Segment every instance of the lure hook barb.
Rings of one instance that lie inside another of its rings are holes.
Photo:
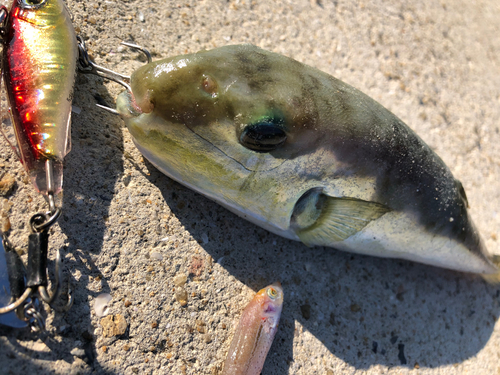
[[[138,45],[126,42],[121,42],[122,45],[126,46],[139,51],[143,53],[145,55],[149,65],[149,63],[152,63],[152,59],[151,55],[149,51],[143,47]]]

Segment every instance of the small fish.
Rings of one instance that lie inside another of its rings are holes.
[[[268,352],[271,346],[279,324],[283,301],[283,291],[280,283],[277,282],[259,291],[245,308],[238,324],[225,361],[222,375],[259,375],[263,367]]]
[[[249,45],[234,45],[153,62],[138,69],[131,77],[131,91],[120,94],[116,106],[140,151],[161,171],[181,183],[214,200],[238,215],[274,233],[310,245],[328,246],[345,251],[390,258],[400,258],[462,271],[495,275],[498,271],[472,222],[464,189],[441,159],[402,121],[371,98],[334,77],[287,57]]]
[[[69,14],[63,0],[41,0],[37,1],[15,0],[7,18],[6,34],[3,40],[4,48],[2,63],[2,73],[6,87],[19,150],[24,165],[32,181],[39,192],[47,194],[49,189],[47,185],[51,184],[54,195],[61,189],[63,176],[62,172],[64,156],[70,151],[70,120],[72,96],[75,77],[78,52],[76,37]],[[47,160],[50,161],[51,176],[47,177]]]

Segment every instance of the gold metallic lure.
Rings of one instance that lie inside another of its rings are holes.
[[[46,166],[49,159],[53,171],[53,193],[55,194],[62,188],[62,165],[64,157],[70,150],[70,121],[72,94],[76,69],[77,49],[75,33],[67,10],[62,0],[18,0],[13,3],[9,16],[4,39],[3,76],[7,89],[16,136],[23,163],[37,190],[46,194],[50,190],[47,186]]]
[[[131,78],[132,94],[125,92],[118,98],[117,107],[141,152],[165,174],[216,201],[240,216],[283,237],[301,241],[309,246],[319,245],[362,254],[406,259],[457,270],[487,274],[498,273],[470,218],[464,189],[441,159],[403,122],[375,101],[352,87],[327,74],[289,58],[249,45],[235,45],[167,59],[148,64],[134,72]]]

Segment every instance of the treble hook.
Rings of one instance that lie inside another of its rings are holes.
[[[129,84],[130,82],[130,77],[116,72],[98,65],[93,62],[90,58],[84,41],[82,37],[78,35],[77,38],[79,51],[78,68],[81,73],[88,74],[93,74],[115,82],[125,87],[130,94],[132,94],[132,90]],[[152,58],[150,52],[146,49],[138,45],[126,42],[121,42],[120,44],[139,51],[143,53],[146,57],[148,64],[152,62]],[[118,114],[117,111],[109,107],[98,104],[95,105],[114,114]]]
[[[77,37],[79,53],[78,64],[78,69],[81,73],[88,74],[94,74],[113,81],[118,83],[126,88],[130,92],[132,91],[130,86],[124,81],[130,81],[130,77],[113,71],[95,64],[90,58],[86,47],[85,42],[82,37],[78,35]]]
[[[60,294],[62,275],[62,262],[59,248],[56,254],[54,290],[50,293],[47,289],[48,282],[47,269],[49,229],[55,224],[61,213],[61,208],[56,207],[54,194],[53,161],[48,159],[45,166],[46,173],[47,193],[46,193],[49,206],[49,211],[45,213],[37,213],[30,218],[31,233],[28,238],[28,261],[26,269],[5,236],[2,237],[8,260],[9,282],[11,286],[11,294],[14,301],[7,306],[0,308],[0,315],[15,310],[17,317],[22,320],[29,320],[33,331],[38,332],[44,329],[44,319],[33,302],[37,294],[43,302],[51,305]],[[70,289],[66,310],[71,306],[73,300]]]
[[[54,191],[53,168],[52,162],[49,158],[46,162],[47,195],[49,206],[49,212],[44,214],[38,213],[32,216],[30,220],[30,225],[33,232],[29,235],[28,252],[27,287],[36,287],[41,299],[45,302],[50,305],[60,293],[62,276],[61,263],[61,256],[58,248],[56,255],[55,274],[55,290],[50,296],[46,289],[47,283],[47,264],[49,228],[54,225],[61,213],[61,209],[55,205]]]

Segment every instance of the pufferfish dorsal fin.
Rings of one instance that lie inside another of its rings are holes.
[[[333,242],[342,241],[353,235],[362,229],[372,221],[377,219],[391,210],[384,205],[375,202],[371,202],[352,198],[339,198],[331,197],[323,193],[323,188],[313,188],[305,193],[297,202],[291,217],[291,225],[302,242],[308,246],[320,245],[318,246],[329,245]]]

